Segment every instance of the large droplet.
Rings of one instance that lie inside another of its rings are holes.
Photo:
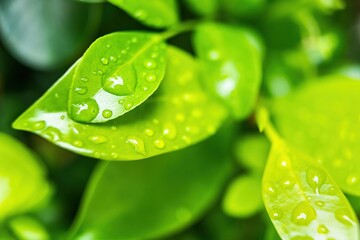
[[[344,225],[352,226],[354,224],[354,220],[351,213],[348,209],[342,208],[344,209],[339,209],[335,211],[335,218],[342,223],[346,224]]]
[[[319,190],[326,180],[326,177],[322,171],[314,168],[309,168],[306,173],[306,178],[307,182],[312,189],[318,194],[319,194]]]
[[[291,218],[291,221],[298,225],[309,225],[311,221],[312,221],[317,218],[316,217],[317,215],[315,210],[308,202],[302,201],[297,205],[293,211]]]
[[[139,138],[135,136],[129,136],[127,140],[126,141],[127,144],[129,144],[134,148],[135,152],[140,153],[138,154],[144,155],[146,154],[145,147],[143,140],[142,140]]]
[[[164,124],[163,129],[163,134],[166,138],[171,139],[171,140],[175,138],[177,134],[177,130],[176,126],[172,123],[170,122],[168,122]]]
[[[157,147],[159,149],[163,149],[165,146],[165,142],[161,139],[156,139],[154,142],[155,147]]]
[[[109,61],[107,58],[101,58],[101,60],[100,60],[103,65],[108,65]]]
[[[113,112],[111,110],[107,109],[102,112],[102,116],[105,118],[110,118],[113,114]]]
[[[61,140],[62,134],[60,130],[54,127],[50,127],[52,126],[49,127],[42,131],[42,135],[43,134],[48,138],[53,141],[57,141]]]
[[[99,111],[99,108],[97,102],[93,99],[90,99],[90,98],[85,101],[79,103],[75,103],[71,105],[70,110],[70,114],[72,118],[76,121],[81,122],[89,122],[94,119],[97,115]]]
[[[137,83],[136,75],[134,70],[132,66],[130,65],[126,65],[120,69],[113,75],[107,78],[103,78],[102,83],[104,90],[115,95],[120,96],[129,95],[134,93]]]
[[[145,68],[150,69],[155,69],[157,67],[157,63],[152,59],[149,59],[145,61],[144,64]]]
[[[147,136],[152,137],[154,135],[154,131],[152,129],[148,128],[146,129],[144,130],[146,131],[144,131]]]
[[[274,220],[278,220],[281,219],[282,215],[283,214],[279,211],[276,211],[272,212],[269,214],[270,218]]]
[[[87,92],[87,88],[85,87],[76,87],[74,91],[78,94],[83,95]]]
[[[322,234],[326,234],[329,233],[329,230],[325,225],[321,224],[318,226],[317,232],[318,230],[318,233]]]
[[[32,124],[32,129],[35,130],[40,130],[44,129],[46,125],[45,121],[39,121]]]

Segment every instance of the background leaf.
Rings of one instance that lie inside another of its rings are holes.
[[[200,25],[196,30],[193,41],[196,52],[201,62],[203,75],[202,77],[204,85],[214,94],[221,98],[230,109],[233,116],[237,119],[242,119],[248,116],[253,109],[257,98],[261,80],[261,57],[258,46],[252,43],[252,39],[244,29],[213,23],[206,23]]]
[[[41,98],[13,123],[13,127],[36,133],[48,139],[58,145],[80,154],[108,160],[134,160],[141,159],[186,147],[212,135],[219,127],[227,114],[223,106],[203,92],[197,80],[197,64],[189,55],[178,49],[170,47],[168,53],[169,59],[166,76],[158,90],[143,104],[134,110],[112,121],[100,124],[84,124],[73,121],[67,115],[68,90],[75,70],[75,65]]]
[[[83,122],[105,122],[109,120],[114,119],[138,106],[144,101],[157,89],[165,74],[166,48],[165,44],[159,36],[151,33],[129,32],[118,32],[103,36],[95,41],[88,49],[83,56],[76,68],[69,96],[69,116],[76,121]]]
[[[0,31],[3,42],[11,53],[20,61],[24,64],[37,69],[47,69],[62,65],[73,58],[86,44],[90,40],[90,36],[96,31],[100,20],[101,10],[100,6],[91,5],[87,5],[73,1],[53,0],[39,0],[34,2],[27,0],[2,0],[0,3]]]
[[[177,23],[178,19],[177,12],[177,5],[175,0],[157,0],[153,1],[143,0],[107,0],[111,3],[117,6],[125,11],[130,15],[138,20],[144,24],[152,27],[159,28],[169,27]]]
[[[78,238],[89,237],[95,239],[156,239],[182,229],[195,221],[214,201],[230,172],[230,160],[223,157],[225,153],[223,147],[217,143],[219,134],[213,141],[208,141],[175,153],[171,153],[151,158],[146,161],[101,163],[95,172],[89,184],[80,213],[73,230],[74,235]]]
[[[204,15],[205,16],[210,15],[214,15],[218,8],[218,0],[185,0],[186,3],[192,11],[200,15]]]
[[[307,84],[292,94],[280,99],[272,101],[271,108],[274,119],[281,135],[287,140],[298,148],[311,155],[325,167],[343,190],[352,194],[360,196],[360,164],[358,160],[360,156],[360,135],[358,134],[360,114],[355,106],[360,102],[360,82],[343,76],[338,76],[334,75]]]
[[[266,208],[274,225],[282,239],[358,239],[359,235],[359,226],[358,221],[354,212],[341,190],[321,166],[316,163],[312,158],[288,146],[280,140],[278,141],[273,141],[271,150],[263,178],[263,197]]]
[[[8,135],[0,132],[0,150],[1,154],[0,165],[0,222],[6,218],[14,215],[24,213],[32,210],[42,204],[49,197],[51,190],[49,183],[46,181],[45,176],[46,172],[43,166],[38,161],[38,160],[28,149],[15,139]]]

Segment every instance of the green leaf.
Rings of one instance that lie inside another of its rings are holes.
[[[85,53],[77,66],[74,74],[69,97],[69,116],[76,121],[83,122],[104,122],[113,119],[130,111],[142,103],[156,90],[163,79],[165,74],[166,46],[159,35],[149,33],[131,32],[119,32],[106,35],[96,40]]]
[[[281,140],[273,141],[272,146],[268,161],[263,178],[263,197],[266,208],[271,219],[282,239],[358,239],[359,227],[358,221],[354,212],[341,190],[327,173],[315,160],[301,152],[287,145]]]
[[[146,161],[122,162],[102,162],[96,170],[89,184],[80,213],[72,231],[76,239],[88,238],[93,239],[156,239],[181,230],[196,221],[214,201],[220,192],[230,172],[231,162],[225,155],[224,149],[218,144],[218,136],[211,140],[175,153],[171,153],[151,158]]]
[[[46,0],[39,0],[35,2],[24,0],[4,0],[0,2],[0,30],[4,44],[11,53],[22,63],[34,68],[41,69],[46,69],[53,68],[66,62],[77,54],[87,43],[91,35],[97,28],[101,14],[101,8],[72,1]]]
[[[242,119],[247,117],[253,109],[258,95],[261,79],[261,59],[259,49],[257,45],[253,43],[252,38],[244,29],[213,23],[206,23],[200,25],[196,30],[195,35],[193,40],[196,52],[200,59],[202,65],[203,77],[203,82],[210,91],[221,99],[227,104],[231,111],[233,116],[237,119]]]
[[[10,220],[9,225],[12,230],[16,236],[18,240],[26,240],[30,239],[45,240],[50,239],[50,237],[47,232],[41,224],[36,219],[26,216],[19,216],[15,218]]]
[[[0,132],[0,150],[1,154],[0,163],[0,222],[7,217],[27,212],[41,205],[49,197],[51,190],[49,183],[46,181],[45,176],[46,173],[44,168],[38,161],[38,160],[28,149],[15,139],[8,135]]]
[[[252,172],[250,173],[262,175],[266,162],[270,146],[269,142],[263,135],[255,134],[250,134],[242,137],[237,140],[235,146],[235,154],[237,158],[236,160],[242,165]]]
[[[222,6],[226,12],[236,17],[240,17],[257,16],[263,11],[266,5],[267,0],[222,0],[221,3]]]
[[[359,129],[359,121],[360,117],[357,109],[356,104],[360,102],[360,82],[343,76],[337,76],[335,75],[315,81],[309,83],[300,88],[294,93],[282,98],[272,101],[271,108],[274,120],[282,136],[293,145],[312,156],[326,168],[343,190],[351,194],[360,195],[360,163],[358,160],[360,157],[360,151],[359,144],[360,140]]]
[[[214,15],[217,10],[218,6],[218,0],[185,0],[186,3],[192,11],[200,15],[206,16],[209,15]]]
[[[169,60],[167,67],[167,73],[158,90],[145,103],[121,117],[105,123],[93,124],[78,123],[70,119],[67,114],[68,94],[77,63],[42,97],[13,123],[14,128],[30,131],[40,135],[60,146],[80,154],[108,160],[132,160],[141,159],[186,147],[212,135],[218,128],[227,114],[223,106],[203,92],[197,80],[197,65],[191,56],[178,49],[169,46],[168,52]]]
[[[159,28],[169,27],[177,23],[178,21],[177,5],[175,0],[157,0],[153,1],[143,0],[107,0],[111,3],[127,12],[130,15],[142,23],[152,27]]]
[[[255,214],[260,211],[262,207],[261,184],[261,179],[257,176],[253,176],[250,175],[246,176],[241,176],[232,181],[226,191],[223,201],[223,208],[226,213],[231,216],[235,217],[244,218],[249,217]]]

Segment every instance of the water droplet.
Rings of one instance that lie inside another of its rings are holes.
[[[134,37],[132,37],[131,42],[134,43],[138,42],[138,38]]]
[[[81,140],[75,140],[75,142],[74,140],[72,144],[76,147],[83,147],[84,144],[83,143]]]
[[[145,134],[150,137],[152,137],[154,135],[154,131],[153,130],[148,128],[149,129],[145,129]]]
[[[318,194],[319,194],[319,190],[326,180],[326,176],[325,175],[321,170],[313,168],[309,168],[306,173],[306,178],[307,182],[312,189]]]
[[[152,54],[151,52],[151,58],[155,59],[158,58],[159,54],[157,52],[153,52]]]
[[[285,178],[284,180],[283,178],[282,185],[284,188],[291,188],[294,184],[294,183],[293,179],[289,178]]]
[[[115,62],[117,61],[117,58],[113,56],[110,56],[110,61]]]
[[[325,225],[321,224],[318,226],[317,232],[318,230],[318,233],[322,234],[326,234],[330,232],[329,231],[327,227]]]
[[[269,183],[265,183],[263,187],[264,191],[268,194],[271,195],[275,195],[276,191]]]
[[[351,186],[356,184],[360,181],[359,180],[358,176],[354,174],[350,174],[346,179],[346,183]]]
[[[157,78],[156,77],[154,74],[148,74],[146,77],[146,81],[151,83],[152,82],[156,81]]]
[[[134,93],[137,83],[137,79],[133,68],[131,65],[127,65],[121,68],[121,76],[119,75],[110,76],[110,77],[102,79],[102,85],[105,91],[106,91],[115,95],[120,96],[129,95]]]
[[[288,166],[288,162],[286,160],[282,160],[284,161],[281,161],[280,165],[283,167],[287,167]]]
[[[275,212],[271,212],[269,215],[270,217],[271,218],[275,220],[279,220],[282,216],[281,212],[277,211],[273,211]]]
[[[146,18],[148,14],[142,9],[138,9],[134,12],[134,16],[137,18],[142,20]]]
[[[46,122],[44,121],[39,121],[32,124],[32,129],[35,130],[41,130],[45,128],[46,124]]]
[[[105,74],[102,72],[104,71],[99,70],[98,69],[98,74],[101,75]]]
[[[156,139],[154,142],[154,144],[157,148],[162,149],[165,147],[165,142],[161,139]]]
[[[117,159],[119,155],[118,153],[114,152],[113,152],[110,154],[113,159]]]
[[[312,221],[317,218],[316,217],[317,215],[315,210],[308,202],[302,201],[297,205],[293,211],[291,218],[291,221],[298,225],[309,225],[311,221]]]
[[[85,87],[76,87],[74,91],[78,94],[83,95],[87,92],[87,88]]]
[[[322,207],[326,204],[322,201],[315,201],[315,203],[318,207]]]
[[[65,118],[65,115],[61,115],[60,118],[62,120],[66,119]]]
[[[126,111],[127,110],[130,110],[133,106],[133,104],[131,103],[127,103],[125,106]]]
[[[172,140],[173,138],[174,140],[177,134],[177,129],[175,125],[170,122],[168,122],[164,124],[163,129],[163,135],[167,138]]]
[[[144,64],[145,68],[150,69],[155,69],[157,66],[156,62],[154,60],[150,59],[149,59],[145,61]]]
[[[102,116],[105,118],[110,118],[113,114],[113,112],[111,110],[107,109],[102,112]]]
[[[192,140],[191,142],[191,138],[185,135],[181,137],[183,138],[182,139],[185,143],[190,144],[191,144]]]
[[[93,136],[89,136],[88,139],[92,142],[96,144],[99,144],[108,142],[108,141],[107,137],[100,135],[91,135]]]
[[[93,73],[92,71],[93,75],[97,75],[97,72],[93,71]]]
[[[344,225],[352,226],[354,224],[354,220],[351,213],[348,209],[343,208],[335,211],[335,218],[342,223],[346,224]]]
[[[57,93],[55,93],[54,97],[55,95],[55,98],[60,98],[60,95]]]
[[[70,114],[72,118],[76,121],[83,122],[89,122],[94,119],[97,115],[99,111],[99,108],[97,102],[93,99],[90,99],[90,98],[83,102],[72,104],[70,110]]]
[[[83,82],[88,82],[90,80],[87,78],[83,77],[79,79]]]
[[[145,150],[145,146],[143,141],[139,138],[134,136],[129,136],[127,140],[126,139],[126,143],[131,145],[134,148],[135,152],[140,153],[138,154],[144,155],[146,154]]]
[[[106,58],[101,58],[101,60],[100,60],[103,65],[108,65],[109,64],[109,60]]]
[[[220,53],[219,52],[215,50],[211,50],[210,52],[209,50],[208,57],[209,59],[213,61],[219,60],[220,56]]]
[[[199,134],[200,131],[198,127],[193,125],[190,125],[185,127],[185,131],[194,135]]]
[[[111,130],[116,131],[117,129],[117,127],[116,126],[112,126],[111,129]]]
[[[107,44],[106,47],[109,48],[112,46],[109,44]]]
[[[57,141],[61,140],[62,134],[60,130],[56,128],[52,127],[49,127],[42,131],[42,132],[46,137],[47,138],[53,141]]]
[[[95,158],[100,158],[101,157],[101,153],[99,152],[95,152],[94,155]]]

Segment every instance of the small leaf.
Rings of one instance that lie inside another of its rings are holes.
[[[80,154],[108,160],[134,160],[141,159],[183,148],[210,136],[217,130],[227,114],[223,106],[203,92],[197,80],[197,65],[191,56],[173,47],[169,47],[168,53],[169,59],[166,76],[158,90],[145,103],[121,117],[105,123],[89,124],[75,122],[67,115],[68,93],[76,67],[77,62],[50,90],[13,123],[14,128],[30,131],[40,135],[58,145]]]
[[[130,111],[147,99],[156,90],[163,79],[165,74],[166,46],[159,36],[155,34],[134,32],[120,32],[107,35],[96,40],[85,53],[76,68],[69,96],[69,116],[76,121],[83,122],[104,122],[113,119]]]
[[[358,221],[354,212],[341,190],[321,166],[316,163],[316,161],[303,153],[286,145],[282,140],[273,141],[267,165],[263,177],[263,197],[266,208],[271,219],[282,239],[358,239],[359,226]]]
[[[73,1],[45,0],[30,1],[26,0],[2,0],[0,3],[0,30],[4,44],[15,57],[24,64],[37,69],[46,69],[53,68],[64,63],[75,56],[81,48],[85,46],[91,35],[95,31],[100,21],[101,9],[97,6],[87,5]]]
[[[199,26],[196,30],[194,38],[194,46],[202,64],[203,76],[203,81],[206,86],[211,92],[219,97],[227,104],[231,111],[233,116],[237,119],[243,119],[249,115],[253,109],[258,95],[261,79],[261,57],[258,46],[252,42],[252,38],[244,29],[212,23],[207,23]]]
[[[313,81],[305,85],[292,94],[272,102],[271,108],[274,120],[282,136],[293,145],[314,157],[317,160],[328,170],[342,189],[350,194],[360,195],[360,163],[358,160],[360,157],[360,150],[359,145],[360,141],[359,126],[360,116],[356,106],[360,101],[360,82],[343,76],[330,76],[318,81]]]
[[[26,240],[30,239],[43,240],[51,239],[47,232],[41,224],[36,219],[26,216],[18,216],[15,218],[10,220],[9,225],[12,230],[16,236],[18,240]]]
[[[242,218],[250,217],[256,213],[262,208],[261,185],[261,178],[254,176],[248,175],[250,176],[241,176],[232,181],[225,194],[223,201],[223,208],[226,213],[231,216]]]
[[[200,15],[204,15],[205,16],[210,15],[214,15],[216,11],[218,8],[218,0],[185,0],[186,4],[189,6],[192,11]]]
[[[214,201],[220,192],[231,171],[229,159],[223,156],[226,154],[218,142],[218,136],[211,140],[175,153],[171,153],[151,158],[146,161],[122,162],[102,162],[96,170],[90,182],[84,198],[82,207],[74,226],[72,233],[76,239],[88,238],[93,239],[159,239],[172,233],[177,232],[197,220]]]
[[[42,165],[39,164],[38,160],[28,149],[15,139],[4,133],[0,133],[0,150],[1,154],[0,163],[0,222],[7,217],[27,212],[41,205],[49,197],[51,190],[50,186],[45,179],[45,170]]]
[[[107,0],[111,3],[127,12],[127,13],[141,22],[147,25],[152,27],[159,28],[170,27],[178,22],[177,9],[177,5],[175,0],[157,0],[153,1],[145,0]]]

